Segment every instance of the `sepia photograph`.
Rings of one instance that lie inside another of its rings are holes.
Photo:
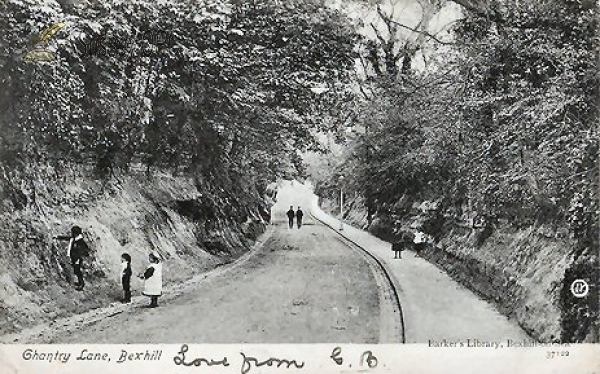
[[[573,346],[599,342],[599,72],[598,2],[589,0],[0,0],[0,347],[20,345],[19,362],[86,360],[168,362],[188,366],[228,366],[226,357],[194,359],[194,344],[330,344],[326,356],[332,366],[347,362],[346,350],[334,344],[417,346],[427,350],[472,348],[487,352],[543,348],[547,359],[571,360]],[[251,358],[243,352],[242,372],[301,371],[300,361]],[[95,351],[84,344],[145,345],[143,349],[117,349],[117,355]],[[385,361],[372,350],[363,349],[360,363],[369,371]],[[45,345],[77,344],[72,354]],[[178,345],[168,355],[158,345]],[[600,373],[598,362],[582,367]]]

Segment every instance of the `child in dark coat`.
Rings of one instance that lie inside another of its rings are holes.
[[[392,249],[394,252],[394,259],[402,259],[401,254],[401,253],[404,249],[404,244],[401,242],[399,241],[395,241],[397,242],[392,243]]]
[[[77,277],[76,290],[81,291],[83,290],[85,282],[84,281],[82,269],[83,257],[89,255],[89,248],[82,235],[82,229],[78,226],[73,226],[71,229],[71,236],[57,236],[56,239],[63,240],[69,240],[67,251],[67,256],[71,259],[71,263],[74,273]]]
[[[124,293],[124,298],[122,299],[122,303],[127,303],[131,302],[131,278],[132,274],[131,263],[131,256],[127,253],[123,253],[121,257],[122,263],[122,277],[121,275],[123,289]]]
[[[414,238],[413,237],[412,233],[404,231],[400,233],[400,238],[392,244],[392,249],[395,255],[394,259],[402,259],[402,251],[407,249],[412,248]]]

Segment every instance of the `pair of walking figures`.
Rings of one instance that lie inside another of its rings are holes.
[[[286,214],[288,218],[289,228],[293,228],[294,218],[296,219],[297,227],[301,228],[302,225],[303,213],[300,207],[297,208],[297,211],[294,212],[293,206],[290,206],[290,208],[287,212]]]

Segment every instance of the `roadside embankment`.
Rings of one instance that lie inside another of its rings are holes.
[[[497,308],[502,314],[517,321],[521,327],[533,337],[543,342],[595,342],[598,338],[595,323],[597,295],[591,293],[587,298],[576,298],[569,289],[574,279],[586,279],[592,286],[597,278],[596,255],[588,249],[579,254],[577,242],[566,233],[546,225],[534,225],[517,229],[507,223],[494,225],[493,230],[478,228],[445,215],[432,213],[430,208],[436,204],[424,202],[414,203],[399,214],[376,215],[371,225],[367,225],[365,210],[360,200],[356,201],[349,199],[344,221],[365,229],[385,240],[392,241],[401,230],[414,231],[417,226],[436,238],[419,255],[442,269],[454,279]],[[335,215],[339,210],[335,202],[326,200],[321,203],[321,207]],[[431,227],[444,227],[438,231],[426,230]]]
[[[106,182],[97,181],[90,173],[79,168],[65,168],[61,170],[44,168],[17,175],[4,176],[2,209],[0,216],[0,268],[4,270],[0,278],[0,334],[15,332],[32,325],[72,314],[79,313],[119,300],[122,295],[120,282],[121,254],[127,252],[132,256],[132,291],[134,295],[141,292],[143,283],[135,276],[146,268],[148,252],[157,252],[164,261],[163,283],[167,285],[184,281],[197,274],[232,261],[248,250],[253,241],[265,228],[260,216],[237,217],[227,214],[224,200],[231,197],[217,188],[199,188],[191,178],[158,171],[150,175],[132,172]],[[92,251],[84,260],[85,291],[79,292],[73,288],[74,277],[67,253],[67,242],[54,239],[56,235],[68,235],[71,225],[80,226]]]

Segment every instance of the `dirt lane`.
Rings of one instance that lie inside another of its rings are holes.
[[[51,339],[53,343],[287,343],[377,343],[380,332],[379,296],[375,279],[367,262],[338,240],[329,229],[310,221],[300,229],[289,229],[279,221],[274,233],[264,246],[241,267],[201,283],[197,288],[155,309],[143,309],[133,306],[128,311],[86,326],[74,328]]]

